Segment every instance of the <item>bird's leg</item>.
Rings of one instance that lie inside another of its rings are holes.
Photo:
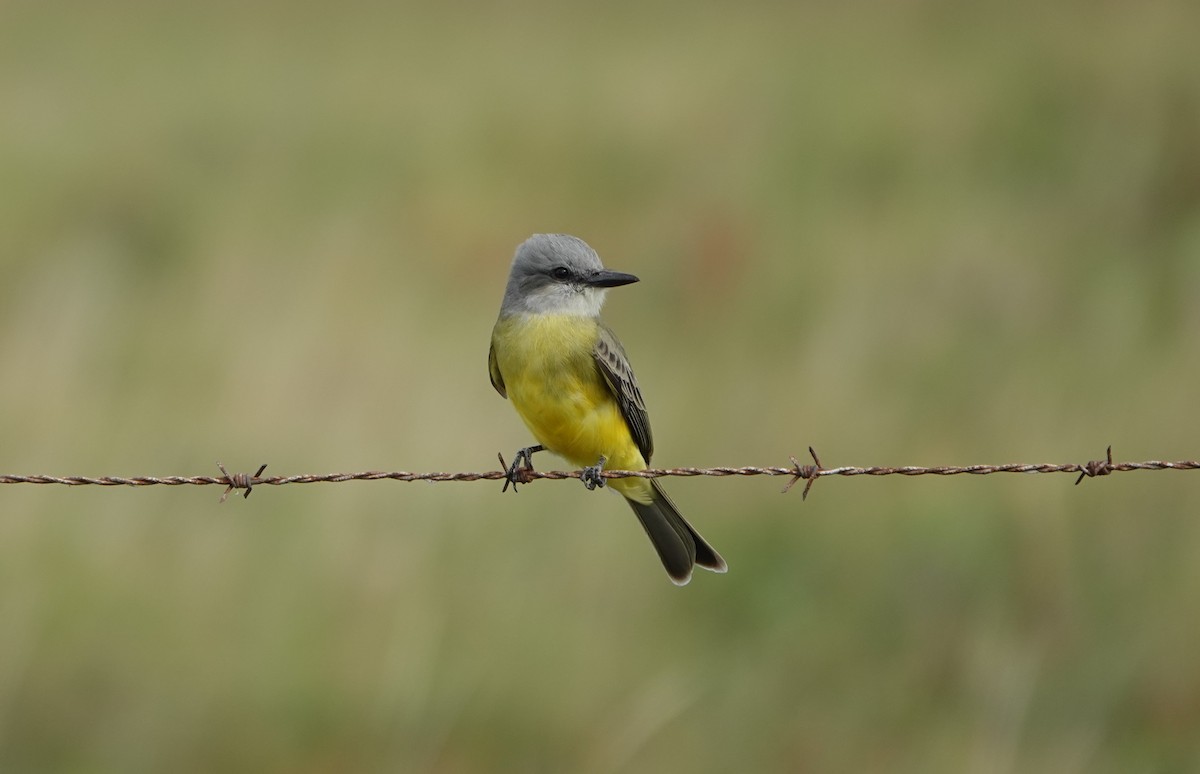
[[[510,484],[516,493],[518,484],[528,484],[532,479],[526,474],[533,471],[532,454],[546,450],[542,444],[521,448],[515,454],[513,462],[508,468],[506,474],[506,482],[501,492],[507,491]]]
[[[589,491],[599,487],[605,487],[605,480],[602,475],[603,467],[607,460],[605,456],[601,455],[596,465],[583,468],[581,472],[581,479]]]

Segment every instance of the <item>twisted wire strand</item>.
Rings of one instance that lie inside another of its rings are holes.
[[[802,464],[793,456],[788,466],[697,467],[653,468],[639,471],[605,470],[599,474],[606,479],[679,477],[790,476],[785,492],[800,480],[806,480],[805,497],[817,479],[830,476],[860,476],[985,475],[1003,473],[1047,474],[1052,473],[1078,474],[1076,485],[1085,478],[1138,470],[1200,470],[1200,460],[1113,462],[1110,446],[1105,458],[1084,463],[1014,463],[994,465],[982,464],[959,466],[844,466],[824,468],[811,446],[809,450],[815,464]],[[507,481],[510,475],[504,470],[477,472],[437,472],[371,471],[280,476],[264,476],[265,464],[255,473],[229,473],[218,463],[222,476],[100,476],[0,475],[0,484],[34,484],[45,485],[127,487],[217,485],[226,487],[222,500],[233,491],[242,490],[247,498],[254,487],[299,484],[386,480],[413,482]],[[519,484],[541,479],[549,480],[580,479],[584,471],[538,470],[519,469],[516,476]]]

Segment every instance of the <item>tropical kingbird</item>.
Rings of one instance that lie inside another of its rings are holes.
[[[531,454],[548,449],[582,468],[588,489],[603,485],[602,468],[637,471],[647,468],[654,448],[645,404],[620,341],[598,317],[607,289],[639,281],[634,275],[606,270],[595,250],[574,236],[537,234],[520,245],[515,254],[498,319],[492,334],[489,362],[490,381],[502,397],[508,397],[539,444],[519,450],[507,474],[515,489],[522,468],[532,470]],[[720,555],[690,526],[656,480],[634,477],[608,480],[608,484],[627,500],[645,529],[672,581],[680,586],[689,582],[694,565],[722,574],[728,567]]]

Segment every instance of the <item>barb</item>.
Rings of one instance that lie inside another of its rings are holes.
[[[792,456],[790,466],[768,467],[696,467],[654,468],[638,471],[604,470],[599,474],[605,479],[628,478],[762,476],[786,476],[791,478],[782,491],[786,493],[800,480],[807,481],[801,497],[806,498],[816,479],[829,476],[860,476],[985,475],[1001,473],[1045,474],[1050,473],[1078,474],[1075,485],[1088,478],[1138,470],[1199,470],[1200,460],[1113,462],[1111,445],[1104,459],[1084,463],[1040,464],[1013,463],[1000,465],[867,467],[849,466],[825,468],[811,446],[808,451],[816,464],[802,465]],[[445,472],[369,471],[350,473],[307,474],[288,476],[261,476],[267,465],[262,465],[255,474],[241,473],[229,474],[221,463],[217,463],[222,476],[175,476],[97,477],[0,474],[0,484],[28,484],[82,486],[191,486],[218,485],[226,487],[221,502],[234,490],[243,490],[246,498],[255,486],[385,480],[417,482],[509,481],[506,470],[479,472]],[[582,478],[584,471],[540,471],[522,469],[520,473],[522,484],[538,479],[558,480]]]
[[[260,466],[257,472],[252,476],[245,474],[235,474],[231,476],[226,470],[222,463],[218,461],[217,466],[225,476],[228,482],[228,486],[222,495],[219,502],[223,503],[231,492],[237,489],[244,489],[244,499],[248,499],[252,491],[253,484],[261,475],[267,466],[266,462]]]
[[[806,499],[811,488],[824,469],[815,450],[810,446],[808,450],[814,461],[815,465],[807,465],[801,466],[794,456],[789,457],[794,469],[791,480],[783,487],[782,493],[786,494],[801,478],[807,481],[802,493],[802,501]]]
[[[1075,482],[1076,487],[1085,477],[1092,477],[1108,475],[1113,471],[1112,446],[1108,445],[1106,452],[1106,460],[1092,460],[1082,467],[1082,471]]]

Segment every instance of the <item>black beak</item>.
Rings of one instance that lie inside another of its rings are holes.
[[[624,273],[606,270],[600,270],[585,278],[585,283],[590,286],[594,287],[607,288],[620,286],[638,282],[639,278],[631,274]]]

